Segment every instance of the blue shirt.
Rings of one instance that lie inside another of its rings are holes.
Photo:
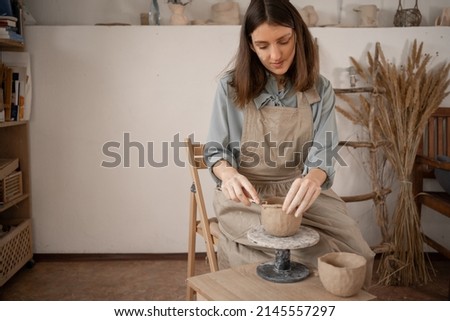
[[[228,74],[220,80],[215,96],[205,152],[205,161],[210,168],[220,160],[225,160],[235,168],[239,168],[239,147],[242,134],[244,119],[244,110],[237,108],[233,100],[233,88],[228,84],[232,76]],[[338,138],[335,114],[335,95],[330,82],[325,77],[320,76],[315,87],[321,100],[311,105],[313,120],[313,146],[309,151],[303,174],[307,174],[311,168],[319,168],[327,172],[327,179],[321,188],[328,189],[332,185],[335,173],[333,152],[337,152]],[[297,95],[288,81],[284,90],[279,92],[275,77],[269,75],[267,83],[262,93],[254,99],[256,108],[260,109],[266,106],[286,106],[296,108],[297,104]]]

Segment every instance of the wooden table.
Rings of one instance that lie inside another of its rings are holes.
[[[263,279],[256,274],[256,268],[258,264],[250,264],[206,274],[194,276],[187,279],[187,286],[191,287],[197,294],[197,299],[201,298],[212,301],[312,301],[365,300],[372,300],[377,298],[367,292],[362,290],[354,296],[346,298],[336,296],[326,291],[322,285],[318,276],[313,273],[307,278],[299,282],[291,283],[275,283]]]

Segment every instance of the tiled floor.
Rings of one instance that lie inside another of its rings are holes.
[[[76,301],[80,300],[89,301],[101,300],[136,301],[145,300],[152,301],[180,301],[185,300],[186,289],[185,285],[186,271],[186,262],[183,255],[170,255],[155,258],[135,259],[111,259],[103,258],[98,260],[74,259],[64,261],[59,260],[37,259],[33,268],[24,268],[0,288],[0,300],[45,300],[57,301],[62,300]],[[377,296],[378,300],[448,300],[448,291],[450,275],[450,260],[439,257],[433,260],[433,265],[437,276],[427,285],[413,288],[403,287],[389,287],[376,285],[378,276],[374,275],[374,285],[369,292]],[[197,263],[198,273],[206,273],[209,269],[202,257]]]

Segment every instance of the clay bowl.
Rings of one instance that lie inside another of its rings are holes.
[[[364,283],[366,270],[366,266],[367,262],[365,258],[359,255],[353,253],[339,252],[333,252],[324,255],[318,258],[318,267],[319,277],[324,288],[331,293],[337,296],[344,297],[352,296],[358,293],[361,289]]]
[[[289,215],[282,211],[282,205],[284,201],[284,197],[273,197],[263,200],[261,207],[261,222],[264,229],[267,233],[273,236],[282,237],[286,237],[291,236],[298,232],[302,221],[302,217],[296,217],[293,215]]]

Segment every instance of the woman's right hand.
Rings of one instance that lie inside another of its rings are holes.
[[[226,161],[220,161],[213,167],[213,171],[216,176],[222,181],[221,187],[222,191],[227,198],[236,202],[240,202],[247,206],[250,206],[252,201],[259,204],[260,202],[258,195],[254,187],[246,177],[240,173]]]

